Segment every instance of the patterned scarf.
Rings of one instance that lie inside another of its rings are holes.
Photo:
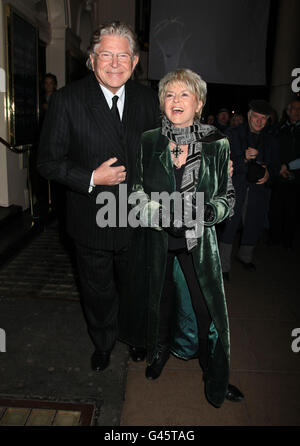
[[[211,126],[202,124],[197,120],[195,120],[193,125],[183,128],[175,128],[165,115],[162,120],[162,134],[177,145],[188,145],[188,153],[181,184],[180,191],[181,195],[185,198],[185,202],[188,206],[188,203],[186,200],[191,201],[195,195],[198,182],[202,151],[202,140],[209,135],[215,133],[215,128]],[[187,248],[189,252],[197,246],[197,223],[194,229],[190,229],[185,232]]]

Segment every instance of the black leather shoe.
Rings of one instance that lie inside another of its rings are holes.
[[[147,366],[145,373],[147,379],[152,380],[153,380],[157,379],[160,375],[165,365],[169,358],[170,354],[169,347],[165,346],[161,347],[160,346],[159,349],[155,359],[153,363],[149,366]]]
[[[224,283],[225,281],[229,282],[230,278],[229,277],[229,272],[223,272],[222,274]]]
[[[105,370],[108,366],[110,361],[110,356],[111,352],[110,351],[106,352],[98,350],[97,351],[96,349],[91,358],[91,366],[92,370],[97,371],[101,371]]]
[[[245,269],[249,271],[256,271],[256,266],[251,262],[245,262],[238,257],[236,257],[237,261],[242,264]]]
[[[141,362],[145,360],[146,356],[146,349],[142,348],[134,347],[135,346],[130,346],[129,348],[129,352],[131,359],[135,362]]]
[[[228,387],[227,392],[225,396],[226,399],[233,402],[239,402],[243,400],[244,399],[244,395],[243,394],[236,386],[229,384],[228,383]]]

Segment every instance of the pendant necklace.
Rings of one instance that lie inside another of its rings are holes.
[[[176,146],[172,149],[170,150],[173,156],[174,156],[173,161],[173,163],[177,169],[178,168],[180,167],[179,155],[180,155],[185,152],[180,148],[180,147],[177,143]]]

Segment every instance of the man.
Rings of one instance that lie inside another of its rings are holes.
[[[120,296],[126,287],[128,262],[127,255],[131,231],[126,227],[97,227],[96,215],[100,207],[96,202],[97,195],[101,192],[111,192],[116,199],[118,206],[119,184],[127,184],[129,193],[134,179],[137,154],[142,132],[157,126],[159,118],[159,109],[157,95],[151,90],[129,80],[139,60],[136,36],[128,25],[118,22],[113,22],[100,27],[93,35],[87,65],[93,71],[86,78],[70,84],[53,94],[41,135],[38,164],[39,170],[46,178],[60,182],[67,187],[67,229],[75,244],[82,295],[82,302],[89,333],[95,346],[91,361],[92,369],[99,371],[105,369],[109,365],[110,355],[118,335],[118,326],[117,322]],[[144,353],[132,348],[131,355],[134,360],[144,360]]]
[[[241,242],[237,258],[248,271],[254,271],[256,267],[252,261],[254,248],[264,228],[266,220],[270,194],[268,186],[270,179],[279,173],[279,148],[276,139],[272,136],[265,133],[264,131],[271,109],[270,105],[264,100],[253,100],[250,104],[250,109],[248,113],[248,123],[229,130],[228,132],[234,169],[233,181],[236,197],[236,202],[232,219],[226,221],[220,235],[220,254],[224,279],[228,280],[231,263],[232,246],[237,231],[242,221],[243,225]],[[262,171],[256,179],[251,178],[253,169]],[[256,161],[262,165],[257,165]]]
[[[51,96],[57,89],[57,79],[55,75],[51,73],[47,73],[44,78],[44,86],[43,84],[44,90],[44,100],[42,105],[42,109],[44,112],[48,110],[48,107]]]
[[[288,105],[287,110],[288,119],[283,123],[279,129],[280,157],[281,165],[280,176],[272,187],[272,193],[270,207],[270,237],[268,241],[269,246],[282,242],[288,250],[292,249],[299,222],[300,214],[299,207],[296,203],[299,201],[300,189],[300,99],[295,99]]]
[[[218,110],[216,117],[216,122],[214,125],[222,132],[224,132],[229,128],[230,124],[230,117],[231,115],[228,109],[224,108],[222,108]]]

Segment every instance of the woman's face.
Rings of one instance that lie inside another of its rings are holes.
[[[164,101],[164,111],[167,117],[175,127],[183,128],[192,125],[194,121],[195,114],[200,111],[203,104],[202,101],[198,101],[195,95],[188,88],[185,84],[176,82],[168,85],[167,88]]]

